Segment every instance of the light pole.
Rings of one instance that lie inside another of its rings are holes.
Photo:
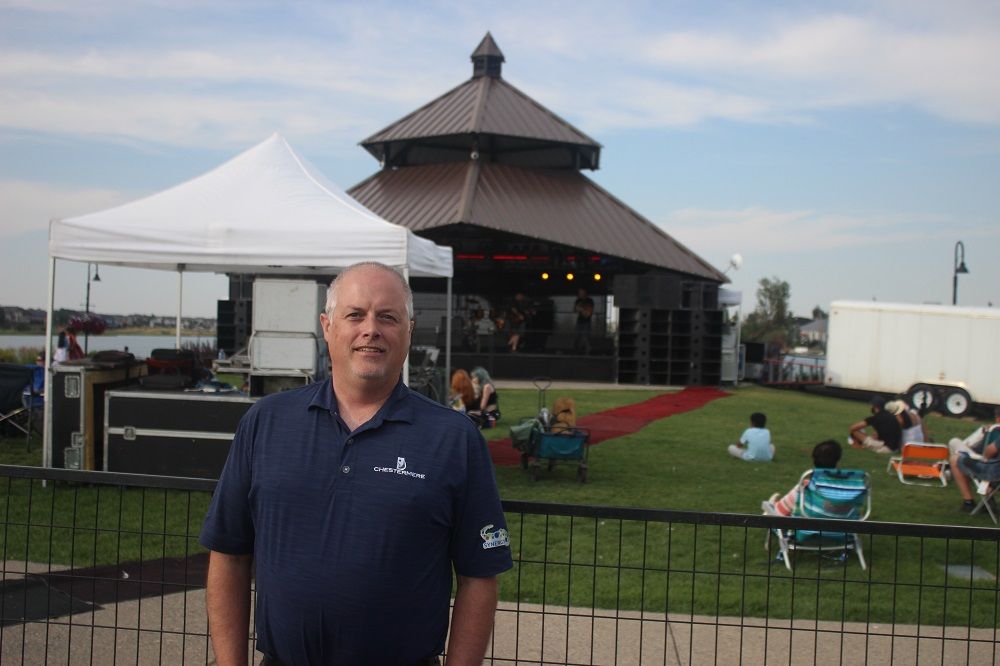
[[[969,273],[964,261],[964,245],[961,241],[957,241],[955,246],[954,261],[953,286],[953,297],[952,304],[957,306],[957,297],[958,275]]]
[[[90,294],[92,282],[100,282],[99,270],[96,264],[87,263],[87,270],[86,295],[85,303],[86,323],[86,327],[84,331],[84,353],[88,352],[89,332]],[[94,270],[93,275],[91,275],[91,266],[94,266]]]

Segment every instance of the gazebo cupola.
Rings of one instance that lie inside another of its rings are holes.
[[[483,76],[487,76],[493,78],[501,78],[501,68],[505,58],[488,31],[479,45],[472,54],[471,59],[473,63],[473,78],[478,78]]]

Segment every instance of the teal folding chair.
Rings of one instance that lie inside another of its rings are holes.
[[[820,469],[806,471],[800,479],[800,484],[808,481],[800,494],[794,515],[800,517],[866,521],[871,511],[871,484],[869,474],[863,470],[845,469]],[[778,539],[781,557],[789,571],[793,570],[791,553],[801,550],[816,551],[822,553],[837,553],[846,558],[850,550],[856,554],[862,569],[866,568],[861,539],[856,533],[774,528],[773,533]]]

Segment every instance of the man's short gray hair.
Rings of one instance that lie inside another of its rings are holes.
[[[332,314],[336,304],[338,291],[343,278],[355,270],[366,268],[380,270],[390,273],[396,277],[404,291],[407,316],[412,321],[414,317],[413,294],[409,285],[401,272],[395,268],[379,262],[367,261],[354,264],[346,268],[334,278],[328,287],[325,311],[328,317]]]

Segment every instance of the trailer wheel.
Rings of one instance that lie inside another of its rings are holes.
[[[965,415],[969,410],[971,406],[971,399],[968,393],[962,389],[951,389],[945,395],[943,403],[943,408],[948,415],[959,417]]]
[[[919,384],[912,387],[908,394],[909,403],[922,414],[930,411],[936,406],[937,400],[936,392],[932,386],[924,384]]]

